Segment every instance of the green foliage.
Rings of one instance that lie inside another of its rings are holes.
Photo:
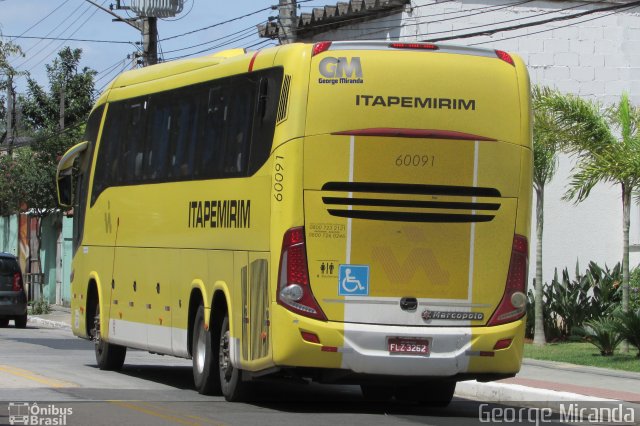
[[[34,81],[30,79],[27,97],[20,97],[25,121],[31,125],[37,135],[30,147],[15,149],[13,154],[0,158],[0,215],[13,214],[28,208],[38,216],[44,216],[57,208],[57,200],[55,174],[59,157],[70,147],[80,141],[84,127],[83,123],[92,107],[93,78],[96,72],[85,68],[79,72],[78,67],[81,56],[81,50],[66,48],[60,51],[57,58],[47,67],[50,91],[46,92]],[[81,123],[68,127],[64,132],[59,131],[60,87],[65,86],[65,123],[70,124]]]
[[[617,346],[624,341],[624,338],[618,330],[619,326],[618,320],[614,317],[606,317],[585,322],[584,327],[577,327],[573,330],[575,334],[583,336],[587,341],[595,346],[599,349],[602,356],[612,356]]]
[[[590,304],[589,296],[590,282],[586,277],[577,275],[575,280],[571,280],[567,269],[565,268],[562,273],[562,281],[557,280],[557,271],[551,284],[551,288],[547,291],[549,307],[551,313],[550,318],[558,329],[561,336],[566,337],[570,335],[572,329],[582,324],[589,318]]]
[[[615,316],[617,323],[617,331],[619,332],[623,339],[638,350],[637,357],[640,357],[640,308],[626,312],[619,310],[616,311]]]
[[[539,188],[550,182],[557,168],[557,153],[561,144],[562,130],[558,125],[551,111],[544,103],[544,99],[556,93],[547,87],[535,86],[532,89],[533,125],[534,170],[534,185]]]
[[[622,223],[623,239],[622,261],[623,277],[622,285],[623,289],[622,304],[625,311],[629,305],[629,243],[630,211],[631,195],[640,183],[640,108],[632,105],[627,94],[623,93],[618,103],[603,110],[599,104],[576,96],[552,93],[541,101],[555,116],[557,121],[562,128],[567,142],[565,149],[577,155],[578,161],[573,170],[568,190],[565,195],[565,199],[580,202],[586,199],[596,184],[606,182],[620,185],[623,208],[623,219]]]
[[[595,319],[610,315],[620,306],[622,295],[622,272],[620,263],[616,264],[611,271],[607,266],[603,269],[594,262],[590,262],[587,272],[585,274],[590,283],[592,290],[590,309],[590,317]]]
[[[1,32],[0,34],[0,144],[6,139],[6,117],[7,111],[5,106],[6,100],[6,94],[8,86],[9,77],[14,77],[21,74],[10,65],[10,57],[24,56],[21,47],[11,42],[6,42],[1,39]]]
[[[85,121],[93,105],[94,77],[97,72],[86,67],[79,71],[79,63],[81,58],[82,50],[65,47],[58,53],[58,57],[50,64],[46,65],[49,82],[49,88],[48,92],[33,79],[28,78],[27,96],[20,99],[25,120],[36,130],[54,131],[59,129],[61,91],[65,92],[65,128]]]
[[[616,264],[611,270],[605,265],[604,269],[594,262],[590,262],[584,274],[580,273],[578,264],[576,264],[575,278],[571,279],[566,267],[562,272],[562,280],[559,279],[557,269],[551,284],[543,285],[543,319],[546,341],[565,340],[571,338],[573,330],[582,326],[585,322],[599,319],[612,315],[619,306],[621,301],[621,288],[622,276],[621,263]],[[535,301],[531,289],[528,296],[527,314],[531,317],[535,305]],[[529,316],[525,335],[532,338],[534,329]]]
[[[51,311],[51,307],[49,303],[46,299],[39,299],[41,300],[31,302],[31,309],[30,313],[33,315],[38,315],[49,314]]]
[[[524,351],[524,357],[529,358],[582,365],[622,370],[627,371],[640,372],[640,363],[635,353],[625,353],[619,350],[615,352],[613,356],[604,357],[600,355],[600,351],[594,346],[582,340],[578,341],[567,341],[552,343],[543,346],[539,346],[531,344],[525,344]]]

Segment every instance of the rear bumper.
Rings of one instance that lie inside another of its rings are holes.
[[[363,375],[409,376],[418,377],[481,377],[489,375],[513,375],[519,371],[522,358],[524,335],[525,319],[495,327],[417,327],[325,322],[303,318],[278,306],[273,308],[273,351],[275,364],[281,367],[299,367],[340,369]],[[431,352],[429,356],[413,355],[389,355],[387,341],[388,337],[430,338]],[[320,340],[320,344],[304,341],[300,331],[315,333]],[[512,339],[511,345],[504,349],[493,351],[494,344],[501,339]]]
[[[24,315],[27,313],[27,302],[25,292],[1,291],[0,294],[0,318],[11,318]]]

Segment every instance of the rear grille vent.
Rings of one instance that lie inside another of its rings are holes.
[[[378,197],[357,197],[353,198],[334,196],[324,196],[323,203],[328,206],[327,212],[334,216],[370,220],[413,222],[454,223],[487,222],[492,220],[496,216],[490,213],[499,210],[501,203],[460,201],[445,201],[409,199],[390,199]],[[354,193],[371,193],[422,196],[501,197],[500,192],[494,188],[432,185],[346,182],[329,182],[322,187],[322,191],[342,191]],[[462,210],[468,211],[458,213],[429,211],[433,209]],[[374,207],[385,208],[385,210],[373,210],[361,209],[357,207]],[[339,206],[350,206],[350,209],[340,209]],[[414,209],[414,211],[407,211],[403,209]]]
[[[322,190],[329,191],[363,192],[401,194],[422,195],[461,196],[496,197],[500,197],[501,193],[496,188],[455,186],[433,185],[411,184],[370,183],[355,182],[328,182],[323,185]]]
[[[283,83],[282,90],[279,102],[276,120],[277,124],[283,121],[287,118],[287,111],[289,92],[291,79],[291,75],[285,75]]]

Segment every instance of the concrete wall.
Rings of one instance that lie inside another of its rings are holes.
[[[507,32],[448,41],[443,43],[491,48],[517,52],[528,65],[532,83],[548,86],[605,103],[616,102],[624,90],[629,93],[633,103],[640,105],[640,14],[636,8],[636,12],[603,13]],[[367,39],[400,39],[408,41],[420,41],[447,36],[464,34],[573,14],[613,4],[609,3],[590,4],[562,1],[537,1],[515,6],[513,1],[496,0],[474,1],[467,0],[434,2],[429,0],[413,0],[411,9],[399,15],[344,28],[316,36],[314,40]],[[622,207],[619,187],[603,184],[596,186],[587,200],[577,206],[561,200],[568,182],[572,166],[571,158],[562,157],[556,176],[548,187],[545,198],[545,231],[543,243],[544,261],[544,281],[551,281],[555,267],[561,268],[568,267],[572,274],[578,258],[583,271],[590,260],[612,266],[622,258]],[[636,205],[632,209],[631,243],[640,244],[639,209]],[[530,277],[534,275],[535,250],[536,244],[534,214],[531,240]],[[631,253],[631,266],[637,265],[640,260],[640,253]]]
[[[40,251],[41,267],[44,274],[44,280],[43,297],[51,304],[56,303],[56,270],[57,264],[56,260],[57,242],[60,226],[60,218],[56,215],[48,215],[42,219],[41,232],[42,237]]]
[[[13,254],[17,256],[18,250],[18,217],[15,215],[6,217],[0,216],[0,252],[5,252]]]

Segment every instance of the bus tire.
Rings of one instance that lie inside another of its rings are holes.
[[[94,321],[94,326],[91,330],[91,336],[95,343],[95,355],[97,364],[100,370],[117,371],[121,369],[124,363],[126,355],[126,347],[109,343],[100,338],[99,332],[100,328],[100,310],[99,301],[96,300],[95,314]]]
[[[453,398],[457,382],[448,380],[434,380],[407,386],[399,386],[396,391],[396,397],[397,401],[415,402],[421,405],[432,407],[444,407],[448,406]]]
[[[193,324],[192,336],[192,351],[193,373],[195,389],[201,394],[207,395],[220,393],[220,385],[219,378],[216,367],[218,359],[218,354],[217,347],[212,346],[212,338],[211,327],[205,330],[205,316],[204,305],[199,305]]]
[[[248,383],[242,381],[242,371],[232,365],[230,355],[230,340],[229,319],[228,314],[225,314],[216,337],[219,350],[219,358],[218,367],[222,394],[228,402],[234,402],[241,401],[246,398]]]
[[[370,384],[362,384],[360,385],[363,397],[366,401],[371,402],[389,402],[393,398],[394,394],[394,387],[390,386]]]

